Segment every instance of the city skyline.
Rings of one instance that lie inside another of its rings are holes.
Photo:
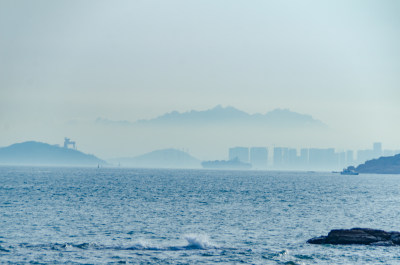
[[[382,148],[382,143],[378,142],[374,142],[371,149],[355,150],[338,150],[332,147],[330,148],[304,148],[281,147],[275,146],[271,148],[265,147],[247,147],[239,146],[229,148],[227,156],[229,160],[236,159],[242,162],[249,163],[249,162],[253,165],[253,169],[267,169],[280,170],[284,169],[297,170],[336,170],[351,166],[356,166],[372,159],[376,159],[383,156],[392,156],[400,153],[400,150],[391,150]],[[254,149],[263,150],[261,153],[251,153]],[[252,160],[257,161],[256,164],[251,163]]]

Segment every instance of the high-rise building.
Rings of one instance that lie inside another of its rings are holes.
[[[313,148],[309,149],[309,164],[312,169],[325,170],[329,170],[333,168],[337,168],[338,167],[337,158],[335,155],[334,149],[332,148],[324,149]]]
[[[284,167],[288,169],[297,169],[298,167],[298,163],[299,159],[297,155],[297,150],[293,148],[288,148],[285,155],[284,163]]]
[[[251,163],[253,168],[256,169],[265,169],[267,168],[268,158],[268,149],[264,147],[251,147],[250,150],[250,163]]]
[[[395,151],[393,150],[385,150],[387,149],[383,150],[383,156],[391,156],[395,155]]]
[[[229,160],[237,159],[241,161],[242,162],[249,162],[249,148],[247,147],[234,147],[229,149]]]
[[[284,149],[286,148],[278,147],[274,147],[273,156],[273,162],[274,168],[279,169],[281,169],[283,166],[284,165],[283,161]]]
[[[382,156],[382,144],[380,142],[377,142],[373,143],[373,152],[374,158],[378,158]]]
[[[301,169],[306,169],[308,168],[309,158],[309,149],[305,148],[302,148],[300,151],[299,165]]]
[[[342,151],[342,152],[335,153],[337,154],[338,168],[340,169],[346,167],[347,160],[346,159],[346,152]]]
[[[364,163],[365,161],[370,160],[374,158],[374,150],[370,150],[366,149],[368,150],[358,150],[357,153],[357,163],[360,164]]]
[[[351,150],[347,150],[346,153],[346,164],[347,166],[354,165],[354,152]]]

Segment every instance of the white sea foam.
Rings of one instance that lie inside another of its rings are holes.
[[[137,240],[135,243],[128,245],[130,246],[120,246],[119,248],[123,250],[162,250],[162,248],[158,247],[143,239],[139,239],[141,240]]]
[[[151,248],[150,243],[147,241],[143,239],[139,239],[132,247],[139,249],[144,249]]]
[[[205,249],[216,248],[217,246],[211,242],[208,236],[207,235],[197,234],[187,234],[189,235],[185,235],[185,239],[186,239],[188,243],[187,248],[200,249]]]

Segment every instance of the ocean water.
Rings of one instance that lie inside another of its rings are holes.
[[[185,170],[60,168],[0,167],[0,264],[7,264],[400,264],[400,247],[311,245],[306,243],[309,238],[327,234],[331,229],[340,228],[365,227],[400,231],[400,175],[371,175],[345,176],[329,173]]]

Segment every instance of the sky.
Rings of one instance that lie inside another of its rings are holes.
[[[142,135],[114,130],[103,132],[90,124],[99,117],[114,120],[128,120],[149,119],[174,110],[181,111],[210,109],[217,105],[233,106],[249,113],[265,113],[276,108],[286,108],[304,114],[308,114],[330,126],[340,136],[331,143],[340,148],[367,148],[375,141],[380,141],[388,148],[399,149],[400,122],[400,2],[396,0],[368,0],[240,1],[236,0],[172,1],[135,0],[105,1],[0,0],[0,147],[32,139],[61,145],[65,135],[75,139],[86,152],[98,154],[104,157],[135,154],[167,146],[158,144]]]

